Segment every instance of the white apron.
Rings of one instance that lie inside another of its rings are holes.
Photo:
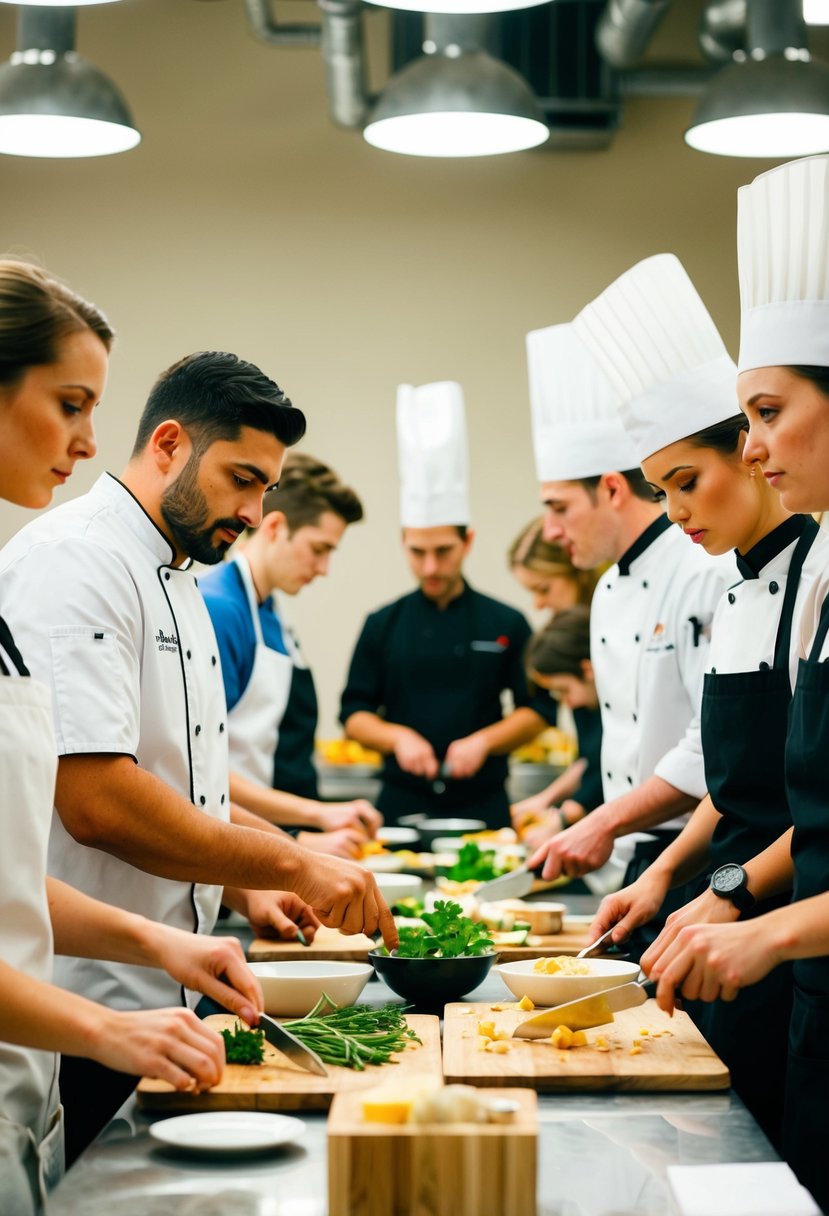
[[[29,678],[0,677],[0,958],[29,976],[48,983],[52,980],[53,940],[44,880],[57,760],[49,689]],[[40,1210],[48,1190],[54,1186],[63,1172],[63,1126],[57,1086],[58,1058],[56,1054],[0,1043],[0,1213],[4,1216],[28,1216]]]
[[[228,715],[230,770],[266,788],[272,788],[275,755],[279,736],[279,730],[289,698],[294,664],[292,655],[274,651],[265,644],[259,613],[259,606],[249,565],[243,554],[234,558],[247,596],[256,642],[253,666],[248,684],[240,699]],[[288,646],[287,631],[283,631]]]

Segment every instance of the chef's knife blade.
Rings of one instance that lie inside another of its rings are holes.
[[[261,1012],[259,1027],[264,1033],[266,1040],[274,1046],[294,1063],[305,1070],[324,1076],[328,1076],[327,1069],[317,1054],[307,1047],[297,1038],[276,1021],[265,1014]]]
[[[504,899],[519,898],[529,894],[539,873],[529,870],[525,865],[482,884],[474,893],[478,901],[490,902]]]
[[[611,1022],[613,1013],[642,1004],[656,993],[656,982],[650,981],[645,983],[631,982],[608,989],[590,996],[571,1001],[542,1012],[522,1022],[512,1034],[517,1038],[544,1038],[549,1036],[557,1026],[574,1024],[570,1029],[588,1029]]]

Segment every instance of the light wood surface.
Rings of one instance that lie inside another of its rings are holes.
[[[513,1098],[520,1106],[510,1123],[418,1125],[365,1123],[359,1094],[345,1093],[335,1097],[328,1119],[329,1216],[471,1216],[534,1216],[536,1209],[537,1098],[530,1088],[499,1091],[498,1097]]]
[[[318,929],[313,942],[307,948],[296,941],[284,941],[260,938],[253,941],[248,949],[248,957],[251,962],[331,960],[338,961],[368,962],[368,952],[377,945],[370,937],[363,935],[346,935],[333,928],[323,926]]]
[[[510,1034],[519,1021],[534,1015],[513,1009],[494,1011],[491,1004],[455,1003],[446,1006],[444,1028],[444,1074],[446,1081],[486,1086],[528,1085],[541,1092],[600,1090],[714,1090],[728,1088],[730,1081],[728,1070],[711,1049],[686,1014],[677,1012],[672,1019],[649,1000],[642,1006],[616,1014],[615,1022],[587,1032],[588,1046],[564,1051],[553,1047],[549,1040],[510,1040],[510,1050],[501,1055],[479,1049],[478,1021],[492,1021]],[[597,1040],[603,1035],[611,1049],[607,1051],[598,1050]],[[641,1052],[630,1054],[635,1039],[641,1044]]]
[[[408,1015],[407,1021],[423,1042],[421,1046],[406,1050],[396,1057],[397,1064],[367,1066],[363,1072],[335,1065],[327,1065],[329,1076],[323,1077],[306,1071],[291,1062],[270,1044],[265,1043],[265,1063],[255,1066],[227,1065],[220,1083],[208,1091],[197,1093],[176,1091],[168,1083],[144,1077],[137,1086],[138,1105],[147,1110],[171,1112],[197,1112],[213,1110],[251,1110],[274,1111],[299,1110],[327,1110],[334,1094],[375,1088],[386,1080],[389,1073],[404,1078],[421,1077],[440,1081],[441,1069],[439,1018],[432,1015]],[[206,1018],[204,1023],[218,1030],[235,1026],[237,1019],[232,1016],[216,1014]]]

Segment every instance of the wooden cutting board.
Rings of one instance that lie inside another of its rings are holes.
[[[528,1088],[500,1091],[498,1095],[512,1099],[518,1108],[509,1123],[467,1123],[431,1125],[368,1123],[363,1119],[360,1094],[345,1093],[335,1096],[328,1119],[328,1174],[329,1216],[389,1216],[393,1214],[451,1216],[536,1216],[537,1129],[537,1095]]]
[[[574,956],[591,943],[586,927],[575,927],[569,930],[565,921],[563,932],[553,935],[530,935],[524,945],[499,945],[496,940],[495,949],[499,957],[497,961],[507,962],[540,957]]]
[[[422,1041],[422,1046],[406,1050],[397,1057],[398,1064],[367,1066],[363,1072],[335,1065],[326,1065],[329,1075],[324,1077],[306,1071],[291,1062],[270,1044],[265,1043],[265,1063],[255,1066],[227,1065],[221,1081],[211,1089],[202,1093],[175,1091],[167,1082],[143,1077],[137,1088],[138,1103],[143,1109],[160,1112],[196,1112],[216,1110],[251,1110],[272,1111],[328,1109],[334,1094],[371,1089],[388,1080],[390,1072],[396,1077],[441,1080],[441,1064],[439,1018],[432,1015],[408,1015],[407,1020]],[[205,1023],[219,1030],[233,1027],[237,1020],[234,1016],[217,1014],[205,1018]]]
[[[346,935],[333,928],[323,926],[318,929],[313,942],[307,948],[296,941],[283,941],[272,939],[254,939],[246,953],[251,962],[328,960],[337,961],[368,962],[368,952],[377,945],[370,937],[363,935]]]
[[[676,1013],[672,1018],[660,1010],[652,999],[642,1006],[618,1013],[613,1023],[587,1032],[588,1046],[565,1051],[554,1048],[548,1040],[510,1040],[510,1050],[502,1055],[478,1049],[478,1020],[491,1021],[511,1034],[516,1024],[532,1015],[513,1009],[494,1011],[491,1004],[456,1003],[445,1006],[443,1062],[446,1081],[485,1086],[529,1085],[540,1092],[603,1090],[715,1090],[729,1087],[729,1071],[709,1047],[686,1013]],[[603,1035],[611,1050],[599,1050],[595,1043]],[[641,1044],[641,1051],[631,1054],[634,1040]]]

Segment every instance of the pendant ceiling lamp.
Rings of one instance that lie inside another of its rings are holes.
[[[684,139],[694,149],[720,155],[747,157],[789,158],[829,151],[829,67],[810,60],[801,0],[747,0],[747,52],[719,71],[700,99]]]
[[[27,5],[20,7],[17,50],[0,68],[0,153],[30,157],[63,158],[107,155],[125,151],[137,145],[141,138],[124,100],[115,86],[105,75],[74,51],[76,18],[74,7]]]
[[[807,25],[825,25],[829,24],[829,0],[803,0],[803,17]]]
[[[426,14],[424,55],[405,67],[391,79],[369,119],[363,135],[370,144],[381,149],[415,156],[462,158],[501,154],[536,147],[548,138],[549,130],[531,89],[522,76],[483,49],[488,18]]]
[[[550,2],[550,0],[369,0],[374,6],[406,11],[455,14],[466,15],[512,11],[533,7]]]

